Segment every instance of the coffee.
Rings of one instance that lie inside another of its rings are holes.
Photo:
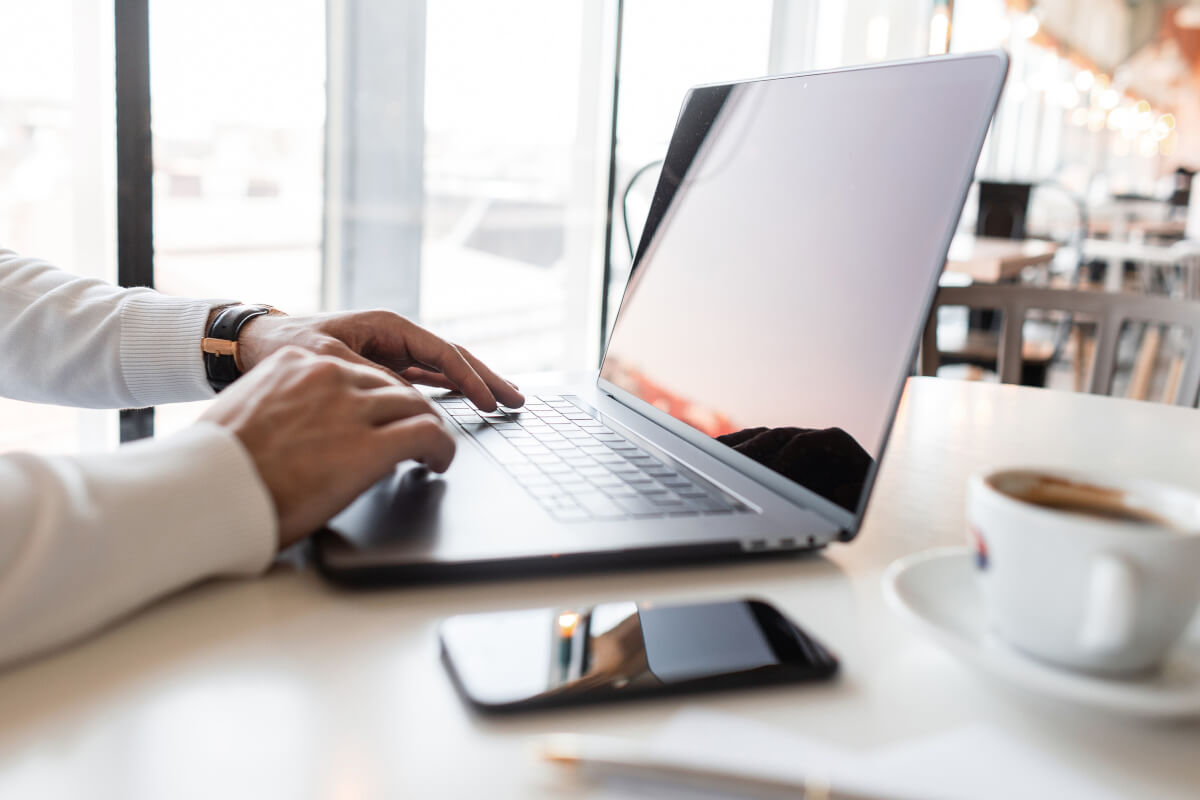
[[[1055,665],[1106,675],[1136,675],[1158,666],[1186,630],[1200,602],[1200,492],[1151,481],[1033,468],[1013,468],[975,473],[968,479],[966,533],[990,631],[1018,650]]]
[[[1037,506],[1099,519],[1172,529],[1178,528],[1170,519],[1149,510],[1131,504],[1127,491],[1067,479],[1055,476],[1026,473],[1000,473],[989,478],[988,483],[993,489],[1014,498]]]

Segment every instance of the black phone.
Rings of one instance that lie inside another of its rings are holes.
[[[730,601],[672,605],[626,602],[606,603],[587,608],[546,608],[462,615],[446,619],[439,628],[443,659],[459,691],[473,706],[492,712],[652,695],[829,679],[838,671],[838,660],[829,650],[768,603],[753,598]]]

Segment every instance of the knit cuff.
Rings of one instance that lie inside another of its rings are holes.
[[[136,407],[213,398],[214,393],[207,381],[200,344],[210,311],[218,301],[199,300],[170,297],[151,292],[144,292],[128,297],[121,305],[121,337],[120,352],[122,376]]]

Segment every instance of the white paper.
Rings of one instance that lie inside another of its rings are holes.
[[[675,761],[741,770],[762,776],[802,782],[805,777],[818,775],[835,788],[888,798],[984,800],[1087,798],[1091,800],[1116,800],[1117,796],[1091,778],[1055,762],[1052,758],[998,728],[984,725],[969,726],[869,751],[855,752],[733,715],[688,708],[678,713],[646,746],[646,750]],[[671,800],[725,797],[729,795],[612,779],[593,795],[593,800],[640,798]]]

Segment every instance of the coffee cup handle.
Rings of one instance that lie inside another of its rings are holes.
[[[1136,572],[1130,563],[1119,556],[1109,553],[1103,553],[1094,557],[1088,576],[1087,594],[1084,618],[1080,631],[1080,645],[1088,651],[1102,653],[1117,650],[1127,645],[1133,634],[1137,613],[1136,602],[1138,581]]]

